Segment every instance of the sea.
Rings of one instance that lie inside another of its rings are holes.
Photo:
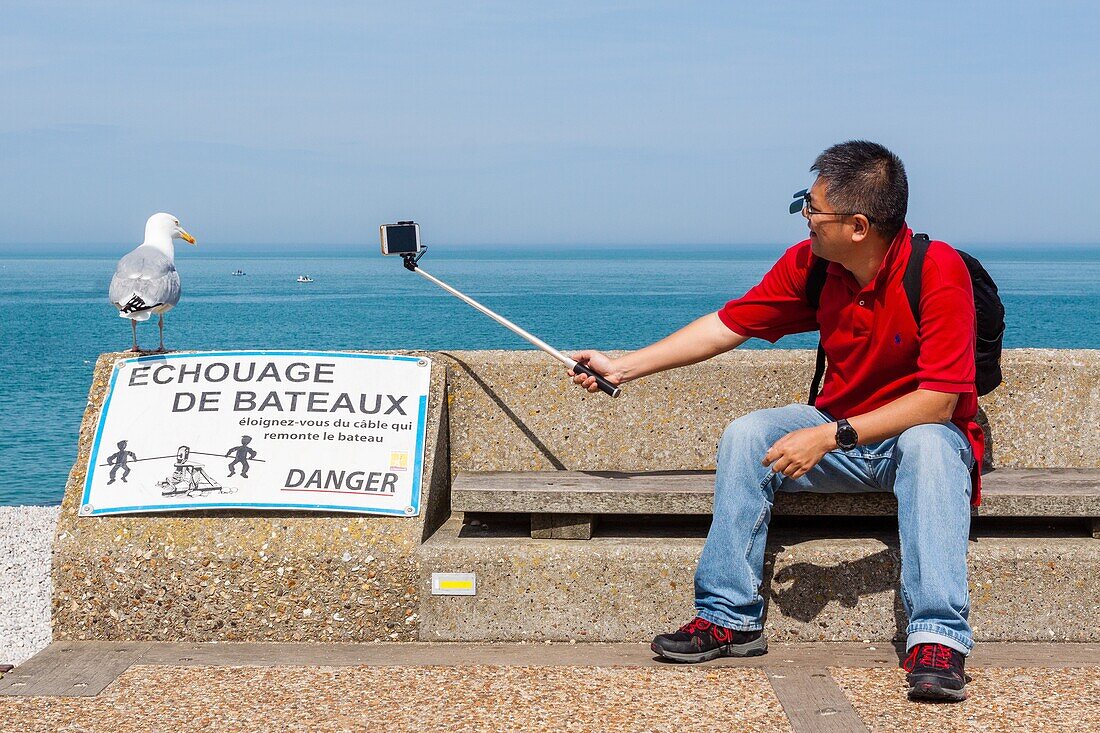
[[[178,306],[166,316],[165,346],[177,350],[292,349],[328,350],[447,349],[530,349],[528,343],[373,248],[302,247],[297,249],[221,248],[216,252],[179,245],[175,251],[184,293]],[[650,343],[747,291],[776,260],[786,245],[678,247],[437,247],[420,262],[424,269],[560,349],[635,349]],[[33,253],[29,248],[0,255],[0,505],[59,504],[76,454],[78,432],[97,355],[131,347],[131,329],[107,300],[108,285],[119,253],[68,250]],[[1007,248],[969,247],[996,280],[1007,311],[1005,347],[1100,349],[1100,246],[1036,246]],[[814,348],[817,335],[800,333],[773,344],[752,340],[742,348]],[[140,346],[157,347],[155,319],[139,326]],[[313,282],[297,283],[300,274]]]

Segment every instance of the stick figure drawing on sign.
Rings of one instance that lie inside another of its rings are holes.
[[[241,478],[248,478],[249,465],[248,461],[257,455],[256,451],[247,446],[252,440],[251,436],[244,435],[241,439],[241,445],[232,448],[226,453],[226,457],[234,456],[234,460],[229,465],[229,476],[235,475],[235,465],[241,464]]]
[[[107,458],[108,465],[113,466],[111,470],[108,485],[114,483],[116,479],[116,475],[120,468],[123,470],[121,481],[126,483],[131,470],[127,463],[131,460],[138,460],[134,452],[126,450],[127,444],[127,440],[122,440],[117,443],[118,451]]]

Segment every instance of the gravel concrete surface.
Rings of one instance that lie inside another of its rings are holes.
[[[138,665],[130,668],[96,697],[0,697],[0,720],[6,730],[24,731],[197,732],[302,731],[313,732],[379,730],[395,733],[428,730],[463,731],[596,731],[603,732],[793,731],[763,669],[744,667],[596,667],[496,666],[234,666],[230,667]],[[1051,732],[1092,730],[1090,721],[1100,720],[1100,666],[1067,669],[972,667],[967,701],[951,705],[908,702],[905,696],[904,673],[898,668],[830,668],[830,673],[869,731]]]
[[[762,669],[743,668],[511,667],[485,665],[464,667],[193,667],[134,666],[96,697],[84,698],[0,698],[0,717],[6,729],[24,731],[109,731],[113,733],[160,731],[220,731],[243,733],[250,731],[387,731],[598,731],[602,733],[674,731],[680,733],[699,731],[782,732],[792,730]]]
[[[50,567],[52,546],[60,508],[56,506],[0,506],[0,664],[20,664],[48,645],[51,639],[50,611],[51,595]]]
[[[1100,728],[1100,667],[1058,669],[1040,668],[968,668],[967,672],[973,679],[967,686],[968,699],[958,704],[916,704],[908,702],[897,690],[904,689],[904,672],[899,669],[831,669],[831,673],[871,733],[896,733],[900,731],[934,731],[938,733],[968,732],[997,733],[1032,731],[1044,733],[1094,731]]]

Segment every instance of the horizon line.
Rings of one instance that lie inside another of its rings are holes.
[[[691,252],[685,248],[704,248],[710,250],[725,248],[761,248],[790,247],[802,240],[784,240],[771,242],[588,242],[489,243],[481,242],[472,243],[450,242],[429,244],[424,248],[429,251],[449,253],[462,250],[510,249],[521,250],[554,249],[645,249],[680,248],[683,255]],[[220,241],[204,242],[200,240],[196,253],[205,253],[213,246],[224,251],[236,249],[253,250],[268,248],[285,251],[332,250],[372,251],[378,249],[377,243],[287,242],[240,242]],[[0,254],[12,251],[33,251],[37,249],[95,250],[128,251],[140,243],[96,242],[38,242],[30,243],[0,242]],[[1072,241],[980,241],[956,240],[959,247],[1004,248],[1055,247],[1064,248],[1100,248],[1100,242]],[[955,242],[945,240],[954,246]]]

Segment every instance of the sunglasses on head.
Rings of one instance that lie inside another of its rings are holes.
[[[814,208],[810,202],[810,196],[809,189],[804,189],[793,194],[794,201],[790,204],[789,209],[790,214],[802,213],[806,218],[817,215],[849,216],[859,214],[863,215],[871,222],[875,222],[875,218],[869,216],[860,212],[835,212],[819,211]]]

